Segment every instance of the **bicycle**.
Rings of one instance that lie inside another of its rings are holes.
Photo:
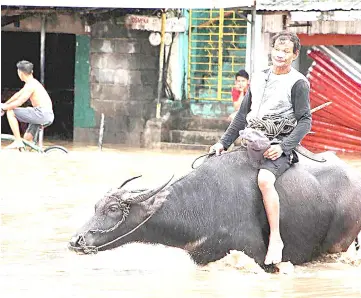
[[[26,141],[28,140],[22,139],[22,140],[25,146],[24,148],[19,148],[19,151],[35,151],[39,153],[52,153],[56,152],[65,154],[69,152],[68,151],[65,147],[57,145],[54,145],[43,148],[43,140],[44,128],[48,125],[40,125],[40,126],[36,133],[34,137],[34,141],[32,142]],[[15,139],[16,138],[12,135],[8,134],[1,134],[1,141],[14,141]]]

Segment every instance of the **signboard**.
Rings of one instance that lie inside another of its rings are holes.
[[[152,31],[161,32],[161,19],[157,17],[153,17],[140,15],[127,15],[125,19],[125,25],[128,29],[148,31]],[[186,18],[182,17],[181,18],[174,17],[166,19],[166,27],[165,32],[185,32],[187,28],[186,23]]]

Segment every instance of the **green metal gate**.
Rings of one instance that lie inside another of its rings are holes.
[[[235,9],[203,9],[201,10],[191,10],[189,20],[190,27],[189,32],[188,77],[188,98],[192,100],[214,100],[231,101],[231,89],[234,83],[234,74],[245,67],[246,54],[247,22],[242,15],[242,11]]]

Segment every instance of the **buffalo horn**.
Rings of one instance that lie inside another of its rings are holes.
[[[117,189],[120,189],[129,182],[142,176],[143,175],[138,175],[140,176],[131,177],[133,178],[128,179],[122,183],[122,185]]]
[[[173,179],[174,175],[172,175],[172,176],[166,183],[159,187],[151,190],[148,190],[146,191],[131,197],[125,200],[126,203],[133,204],[142,202],[149,199],[160,191]]]

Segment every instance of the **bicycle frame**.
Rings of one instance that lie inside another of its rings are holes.
[[[36,143],[30,142],[24,139],[22,139],[22,140],[26,147],[27,146],[36,151],[40,153],[42,153],[44,152],[43,148],[37,145]],[[14,139],[16,138],[12,135],[8,134],[1,134],[1,140],[12,141],[16,140]]]
[[[39,153],[46,153],[52,151],[60,151],[64,153],[68,153],[68,150],[65,148],[61,146],[53,145],[55,146],[50,146],[44,149],[41,145],[33,142],[30,142],[24,139],[22,139],[23,142],[25,146],[29,147],[35,151]],[[1,134],[1,140],[12,141],[16,140],[14,139],[16,138],[12,135],[8,134]]]

